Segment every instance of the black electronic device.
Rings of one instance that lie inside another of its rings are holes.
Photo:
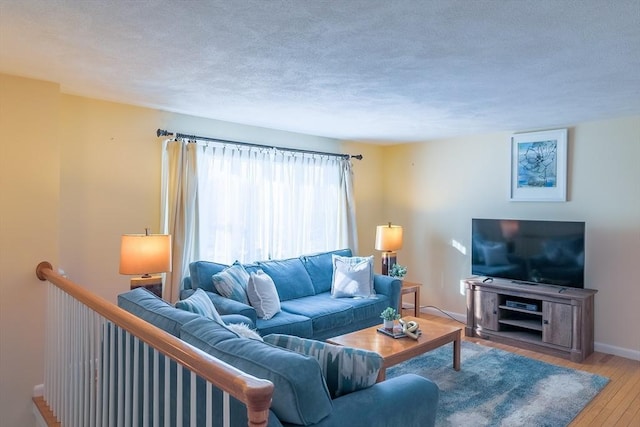
[[[472,219],[472,274],[482,276],[511,280],[518,283],[559,285],[563,287],[584,288],[585,254],[585,222],[499,219]]]
[[[532,311],[536,312],[540,310],[538,310],[538,305],[536,304],[527,303],[518,301],[507,300],[506,302],[506,306],[511,308],[515,308],[523,310]]]

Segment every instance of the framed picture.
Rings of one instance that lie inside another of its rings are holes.
[[[567,129],[554,130],[514,134],[511,138],[511,182],[510,201],[566,201],[567,173]]]

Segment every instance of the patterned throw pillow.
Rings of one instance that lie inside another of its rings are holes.
[[[280,347],[286,348],[295,352],[315,358],[319,363],[332,399],[355,391],[370,387],[375,384],[379,372],[383,364],[383,359],[379,354],[371,351],[329,344],[324,342],[289,335],[277,334],[271,334],[264,337],[264,341]]]
[[[214,287],[221,296],[232,299],[245,304],[249,305],[249,303],[246,291],[248,281],[250,276],[241,264],[237,262],[231,266],[220,272],[213,275],[212,279]]]
[[[374,274],[373,267],[373,256],[365,257],[345,257],[334,255],[332,256],[333,268],[333,276],[331,292],[332,297],[336,298],[349,297],[369,297],[375,295],[373,283]]]
[[[273,281],[270,276],[260,270],[250,274],[250,278],[247,287],[247,293],[250,303],[256,310],[257,317],[267,320],[272,318],[276,314],[281,311],[281,306],[277,290]]]
[[[194,293],[186,299],[178,301],[174,304],[176,308],[202,315],[213,320],[222,325],[224,324],[224,322],[219,314],[210,298],[206,294],[206,292],[201,289],[197,289]]]

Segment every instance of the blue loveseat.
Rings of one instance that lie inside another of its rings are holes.
[[[330,394],[319,363],[315,358],[269,343],[243,337],[219,323],[203,316],[175,308],[142,287],[117,296],[119,306],[171,334],[253,376],[271,381],[275,386],[269,417],[269,426],[357,426],[380,427],[386,426],[427,427],[434,425],[438,399],[438,387],[428,379],[412,374],[403,375],[336,397]],[[183,425],[189,425],[191,413],[188,409],[191,402],[198,402],[198,409],[206,395],[202,381],[198,379],[195,388],[196,394],[191,396],[190,375],[184,375],[182,391]],[[242,403],[231,397],[230,408],[231,426],[247,426],[246,409]],[[222,399],[221,391],[214,388],[213,396],[214,412],[214,426],[222,426],[220,418]],[[236,315],[228,317],[223,316],[223,322],[245,322],[246,318]],[[196,425],[204,425],[204,415],[198,411]],[[172,399],[180,399],[173,384],[171,391]],[[149,411],[153,411],[155,403],[152,399],[149,403]],[[163,394],[164,380],[160,377],[159,385]],[[176,405],[172,404],[170,410],[173,418]],[[170,370],[175,371],[175,363]]]
[[[349,248],[335,251],[321,253],[282,260],[261,261],[243,265],[247,273],[262,270],[272,278],[278,293],[282,311],[268,320],[259,318],[252,306],[220,296],[213,285],[212,276],[226,269],[228,265],[205,261],[192,262],[189,267],[190,275],[183,280],[180,299],[188,298],[198,287],[206,291],[220,314],[233,314],[242,315],[251,320],[250,325],[262,335],[275,333],[292,335],[320,340],[372,326],[381,323],[380,314],[386,307],[398,307],[402,283],[397,278],[374,274],[374,287],[376,295],[370,298],[332,298],[331,291],[333,272],[332,255],[351,257],[352,253]]]

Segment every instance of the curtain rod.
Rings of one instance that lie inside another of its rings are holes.
[[[156,133],[157,137],[164,136],[175,136],[175,138],[180,138],[196,140],[208,141],[238,145],[265,148],[273,148],[284,151],[331,156],[340,157],[347,159],[352,159],[362,160],[363,158],[362,154],[355,155],[308,150],[265,145],[261,144],[228,140],[194,135],[190,135],[181,133],[176,133],[161,129],[157,129]]]

